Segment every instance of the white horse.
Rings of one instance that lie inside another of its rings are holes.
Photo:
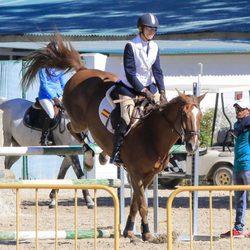
[[[3,112],[3,133],[4,141],[3,146],[40,146],[41,131],[36,130],[25,126],[23,122],[24,116],[27,110],[33,103],[24,99],[19,98],[8,100],[0,99],[0,108]],[[79,143],[76,140],[70,133],[65,126],[69,121],[67,117],[61,119],[60,124],[53,131],[53,135],[54,141],[56,145],[75,145]],[[57,178],[62,179],[65,177],[66,173],[71,165],[78,179],[84,178],[84,174],[79,161],[79,157],[76,155],[68,156],[64,156]],[[21,157],[19,156],[5,156],[4,164],[6,169],[10,169],[15,162]],[[84,198],[86,202],[88,208],[93,208],[94,203],[90,195],[88,190],[82,190]],[[52,190],[49,195],[51,200],[49,207],[53,208],[55,204],[55,190]],[[60,131],[62,127],[64,127],[64,130]]]

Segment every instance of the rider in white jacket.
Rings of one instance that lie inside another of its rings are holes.
[[[119,99],[121,100],[120,105],[120,113],[121,117],[115,128],[114,143],[113,152],[110,159],[110,163],[118,165],[122,164],[122,160],[120,158],[120,147],[123,142],[125,133],[126,133],[135,104],[133,98],[139,95],[144,96],[152,101],[161,102],[166,101],[165,90],[163,79],[163,74],[160,66],[160,62],[158,45],[152,40],[154,37],[159,25],[158,19],[153,14],[149,13],[141,16],[136,23],[139,30],[139,34],[125,46],[123,60],[123,66],[120,80],[117,84],[117,91]]]

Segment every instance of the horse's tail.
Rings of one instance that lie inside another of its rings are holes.
[[[41,50],[35,51],[28,56],[26,61],[25,66],[26,71],[22,78],[21,84],[23,89],[27,90],[33,82],[40,68],[44,68],[48,69],[51,68],[55,68],[60,70],[64,70],[68,71],[73,68],[77,71],[82,68],[84,68],[84,65],[80,57],[80,54],[71,46],[70,42],[64,41],[61,35],[57,34],[46,47]]]

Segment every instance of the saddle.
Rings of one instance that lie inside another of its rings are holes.
[[[104,126],[112,133],[114,133],[114,129],[120,118],[120,105],[116,105],[113,101],[119,98],[116,94],[114,90],[116,86],[113,86],[107,90],[105,97],[102,100],[99,106],[99,110],[98,111],[100,119]],[[145,117],[153,110],[157,108],[157,105],[150,103],[150,101],[146,99],[142,98],[139,97],[139,98],[135,100],[135,107],[131,116],[131,119],[130,124],[128,128],[127,134],[129,133],[131,129],[138,125],[143,119]]]
[[[139,100],[135,100],[135,106],[133,112],[131,116],[130,123],[128,127],[128,131],[140,124],[143,119],[157,107],[151,103],[150,102],[148,99],[137,99]],[[118,104],[115,109],[112,111],[111,116],[111,123],[113,127],[114,128],[120,118],[120,108]]]
[[[42,131],[43,124],[43,120],[45,116],[49,116],[47,114],[42,107],[39,102],[37,98],[36,100],[37,101],[33,104],[26,110],[23,120],[24,125],[35,130]],[[55,106],[54,107],[56,116],[53,120],[50,125],[50,129],[51,131],[55,129],[58,125],[60,121],[61,117],[61,113],[59,108]]]

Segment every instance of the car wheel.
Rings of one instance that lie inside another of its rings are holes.
[[[233,173],[232,169],[228,166],[221,166],[217,168],[213,175],[213,184],[216,185],[232,185],[233,179]]]
[[[160,185],[164,188],[169,189],[174,189],[176,185],[177,186],[182,180],[183,179],[177,179],[163,178],[159,178],[158,181]]]

